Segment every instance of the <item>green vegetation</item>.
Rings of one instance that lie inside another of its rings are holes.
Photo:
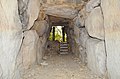
[[[62,38],[62,28],[61,30],[62,26],[55,26],[55,40],[59,40],[57,41],[62,42],[63,41]],[[49,39],[49,40],[53,41],[52,40],[53,31],[52,33],[53,29],[52,29],[50,34]]]

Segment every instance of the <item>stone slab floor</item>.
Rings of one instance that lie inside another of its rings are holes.
[[[102,79],[98,77],[97,76],[92,74],[87,67],[82,65],[78,58],[77,59],[74,55],[68,54],[70,55],[64,55],[54,54],[50,55],[52,54],[47,54],[44,59],[47,59],[43,61],[47,62],[45,63],[41,63],[44,65],[39,65],[39,66],[37,65],[33,68],[30,69],[26,71],[25,72],[23,77],[25,77],[22,79]]]

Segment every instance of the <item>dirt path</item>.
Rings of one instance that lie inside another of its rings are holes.
[[[46,63],[46,66],[37,66],[32,69],[29,69],[29,70],[25,72],[24,79],[102,79],[97,77],[97,76],[91,74],[90,71],[86,68],[88,67],[83,66],[75,56],[71,55],[48,55],[47,58],[47,60],[44,60],[49,64],[47,65]]]

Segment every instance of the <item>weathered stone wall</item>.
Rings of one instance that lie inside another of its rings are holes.
[[[0,19],[1,17],[0,24],[0,50],[1,48],[0,57],[0,79],[20,79],[20,70],[19,65],[22,69],[22,67],[26,67],[24,66],[21,67],[21,65],[23,65],[19,60],[22,58],[18,55],[21,55],[21,53],[23,58],[27,58],[27,55],[23,55],[23,53],[25,53],[29,55],[28,58],[32,55],[31,54],[35,55],[35,52],[34,54],[27,50],[26,45],[24,48],[25,43],[29,42],[30,41],[25,42],[27,41],[23,40],[23,31],[30,29],[33,25],[34,21],[37,19],[40,9],[40,0],[34,0],[36,1],[30,0],[12,0],[10,1],[2,0],[0,2]],[[32,64],[36,61],[36,57],[33,57],[34,60],[30,60],[23,59],[24,63],[28,63],[27,62],[29,63],[25,65],[28,66]],[[35,46],[37,45],[34,45],[32,49],[36,51],[37,48]],[[34,40],[31,39],[31,40],[34,44]],[[24,50],[23,52],[19,52],[22,50]],[[25,36],[25,40],[26,38],[27,36]],[[27,35],[30,36],[29,34]],[[24,33],[26,33],[25,31]],[[30,61],[30,63],[28,62]]]
[[[17,59],[17,65],[21,72],[20,71],[21,75],[23,71],[30,68],[32,66],[36,64],[37,64],[37,57],[36,56],[41,53],[40,50],[40,44],[39,46],[40,42],[39,37],[35,30],[29,30],[31,31],[27,31],[24,33],[24,37],[20,52],[19,53]]]
[[[46,47],[48,36],[49,38],[50,29],[49,20],[48,22],[47,15],[45,15],[45,13],[41,10],[40,9],[39,15],[37,19],[34,23],[33,27],[32,28],[33,30],[37,30],[36,31],[39,36],[40,43],[39,44],[40,48],[38,49],[40,50],[38,54],[37,55],[37,63],[40,64],[42,60],[42,56],[44,55]]]
[[[43,1],[50,4],[61,4],[66,3],[77,4],[81,3],[82,0],[45,0],[47,1]]]
[[[78,11],[70,6],[66,5],[68,6],[64,5],[54,5],[50,6],[52,5],[46,5],[48,6],[44,6],[46,7],[45,10],[47,15],[50,15],[58,17],[66,18],[73,19],[76,15],[77,17],[77,13]]]
[[[118,0],[101,0],[101,5],[104,17],[104,21],[105,35],[106,53],[107,51],[107,67],[109,79],[119,79],[120,77],[120,70],[119,72],[120,68],[120,60],[119,62],[120,58],[120,47],[119,49],[120,45],[120,40],[119,42],[120,38],[120,19],[119,21],[120,15],[120,9],[119,5],[120,1]]]
[[[3,74],[0,74],[0,79],[19,79],[19,74],[17,74],[17,70],[18,71],[15,67],[16,59],[18,52],[19,52],[22,41],[23,34],[22,31],[22,25],[19,18],[18,11],[18,7],[17,0],[10,0],[8,1],[4,0],[0,0],[0,72]]]
[[[119,79],[120,77],[120,68],[119,55],[120,48],[119,50],[120,45],[119,38],[120,37],[119,26],[120,9],[118,5],[119,5],[120,1],[118,0],[12,0],[8,1],[4,0],[0,0],[0,79],[19,79],[20,77],[21,72],[23,72],[24,68],[28,68],[36,63],[40,64],[41,63],[42,57],[45,51],[47,39],[49,37],[50,29],[51,29],[49,21],[49,16],[61,17],[62,18],[69,19],[70,23],[67,31],[68,37],[68,41],[69,41],[72,53],[73,53],[80,57],[82,62],[87,64],[88,68],[94,73],[102,77],[103,76],[105,75],[106,71],[109,78],[110,79]],[[23,33],[24,35],[24,40],[23,37]],[[33,57],[31,60],[31,56]],[[23,67],[23,71],[22,70]]]
[[[90,36],[98,39],[104,40],[104,25],[102,12],[100,7],[95,7],[97,8],[94,8],[88,16],[85,23],[85,26]]]
[[[94,73],[102,77],[105,75],[106,71],[106,52],[104,38],[105,37],[104,30],[104,26],[103,22],[104,23],[103,19],[104,19],[103,17],[102,10],[100,6],[100,0],[90,0],[86,5],[86,12],[87,16],[85,20],[85,27],[90,37],[89,38],[86,43],[86,47],[87,59],[87,65],[90,70]]]
[[[47,47],[45,55],[46,54],[59,54],[60,53],[59,50],[60,42],[56,40],[57,41],[52,41],[48,40],[47,43]]]
[[[79,42],[80,48],[79,46],[80,55],[79,55],[81,60],[83,64],[87,64],[87,58],[86,47],[86,43],[89,38],[90,38],[85,28],[80,28],[80,35]]]
[[[40,3],[42,3],[42,0],[18,0],[18,9],[20,17],[20,18],[22,25],[22,26],[24,30],[29,29],[33,26],[34,22],[38,17],[41,5]]]
[[[104,41],[101,41],[97,39],[96,39],[91,38],[87,40],[86,45],[87,60],[87,64],[90,70],[95,74],[100,75],[98,76],[103,76],[105,74],[106,70],[106,60],[105,62],[106,58],[106,55]]]
[[[86,8],[87,13],[88,11],[88,17],[86,21],[86,29],[87,29],[90,36],[95,39],[95,38],[98,39],[105,41],[104,47],[106,52],[106,58],[102,58],[102,59],[106,59],[103,61],[106,61],[107,74],[109,79],[118,79],[120,78],[119,69],[120,71],[119,63],[120,65],[119,60],[119,50],[120,52],[119,47],[119,18],[120,14],[119,12],[120,10],[118,6],[119,0],[91,0],[87,3]],[[105,57],[105,55],[103,56]]]

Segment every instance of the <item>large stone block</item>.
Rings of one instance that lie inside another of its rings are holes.
[[[78,14],[78,16],[73,19],[74,25],[78,27],[84,27],[85,26],[85,22],[83,17],[80,17],[83,15]]]
[[[43,55],[45,54],[45,48],[47,39],[45,35],[42,37],[40,37],[38,48],[39,48],[39,53],[37,53],[37,63],[40,64],[41,64]]]
[[[80,28],[80,36],[79,40],[80,46],[79,48],[80,52],[80,57],[83,64],[86,64],[87,63],[86,56],[87,56],[86,53],[86,42],[88,38],[89,40],[89,36],[85,28]]]
[[[85,48],[86,48],[86,42],[89,37],[89,36],[85,28],[80,28],[80,39],[79,37],[80,45]]]
[[[33,26],[34,22],[38,17],[40,9],[40,5],[41,7],[40,2],[42,0],[29,0],[29,3],[27,7],[28,7],[27,11],[29,18],[28,25],[28,29],[29,29]]]
[[[100,7],[95,7],[97,8],[93,9],[91,13],[90,12],[90,16],[89,14],[87,20],[86,18],[85,26],[90,36],[93,37],[103,40],[104,40],[104,25],[102,12]]]
[[[120,0],[101,0],[101,4],[103,12],[104,18],[105,35],[106,50],[107,52],[107,67],[109,79],[120,79],[120,5],[119,7]]]
[[[87,14],[86,10],[85,9],[84,7],[83,10],[82,8],[78,14],[78,16],[73,19],[74,24],[78,27],[84,27],[85,25],[85,21]]]
[[[37,57],[37,53],[39,53],[39,47],[38,47],[40,43],[39,42],[39,37],[36,32],[35,30],[29,30],[31,31],[26,31],[24,34],[24,39],[22,45],[21,50],[19,54],[21,57],[21,58],[18,56],[20,59],[17,59],[20,60],[21,59],[22,60],[17,62],[22,64],[22,68],[20,69],[24,68],[22,69],[27,69],[31,67],[31,66],[36,64],[37,62],[36,58],[37,59],[36,55]]]
[[[2,76],[3,72],[0,64],[0,79],[4,79],[3,78]]]
[[[22,42],[22,26],[19,19],[18,11],[18,7],[17,0],[0,0],[0,70],[2,70],[2,75],[0,75],[1,76],[0,79],[15,79],[14,77],[15,75],[20,75],[14,72],[16,72],[15,66],[16,60],[16,58],[18,53]],[[19,79],[19,76],[16,78],[17,79]]]
[[[29,29],[33,26],[34,22],[38,17],[40,9],[41,4],[40,6],[40,4],[41,0],[18,0],[19,9],[20,19],[22,23],[24,29]]]
[[[47,15],[52,15],[53,16],[65,18],[72,19],[76,17],[78,12],[78,11],[73,8],[69,7],[70,6],[59,5],[55,5],[53,6],[46,6],[45,10]]]
[[[101,1],[99,0],[89,0],[89,1],[86,5],[86,10],[87,12],[91,12],[96,6],[99,6]]]
[[[81,9],[83,10],[80,10],[79,14],[78,14],[80,18],[80,23],[83,28],[85,25],[85,21],[87,13],[86,12],[85,8]]]
[[[49,4],[56,4],[54,3],[59,4],[68,3],[71,4],[69,3],[73,4],[77,4],[81,3],[81,0],[47,0],[45,1]]]
[[[105,48],[104,41],[102,41],[95,39],[90,38],[90,39],[87,40],[86,46],[87,60],[88,64],[88,68],[94,73],[100,76],[103,76],[105,74],[106,70],[106,57]]]
[[[48,23],[44,20],[42,21],[36,21],[34,24],[32,29],[36,30],[37,32],[40,37],[44,35],[47,31],[49,26],[48,27]]]
[[[80,29],[78,27],[74,26],[74,33],[73,37],[76,43],[79,44],[80,33],[79,35],[80,32]]]
[[[74,25],[77,27],[81,27],[80,18],[79,14],[78,16],[73,19]]]

